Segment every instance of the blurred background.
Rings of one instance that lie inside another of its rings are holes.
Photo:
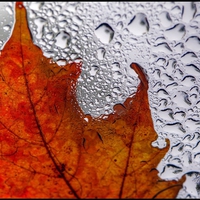
[[[128,96],[132,95],[136,92],[139,81],[137,74],[129,67],[132,62],[138,63],[146,72],[149,82],[149,88],[148,92],[150,107],[155,129],[158,136],[157,140],[151,145],[160,149],[166,146],[166,138],[170,139],[170,148],[168,152],[158,165],[159,176],[166,180],[178,180],[186,173],[186,181],[176,198],[200,198],[200,99],[200,2],[126,2],[24,2],[27,12],[29,27],[33,37],[33,42],[41,48],[46,57],[51,58],[61,66],[69,62],[83,62],[81,75],[78,80],[77,93],[77,98],[80,106],[85,113],[90,114],[94,117],[100,117],[104,114],[112,113],[114,104],[124,102]],[[15,19],[15,2],[0,2],[0,49],[2,49],[11,35]]]

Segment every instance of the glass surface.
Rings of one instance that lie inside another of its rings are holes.
[[[149,88],[148,92],[151,111],[155,129],[159,138],[151,144],[155,147],[162,148],[166,146],[165,138],[170,139],[170,149],[157,167],[161,178],[167,180],[178,180],[186,173],[186,181],[176,198],[200,198],[199,184],[200,173],[200,141],[200,102],[199,98],[200,92],[200,2],[162,2],[157,2],[24,2],[28,15],[28,20],[34,43],[42,49],[46,57],[51,58],[61,66],[69,62],[83,60],[81,75],[78,80],[77,95],[79,104],[84,112],[90,114],[94,117],[111,113],[115,104],[124,102],[129,95],[136,92],[139,81],[136,73],[129,67],[132,62],[140,64],[145,70],[149,80]],[[0,44],[1,50],[11,34],[14,22],[14,2],[0,2]]]

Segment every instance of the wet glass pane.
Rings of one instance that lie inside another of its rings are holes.
[[[158,165],[159,177],[164,180],[179,180],[186,173],[186,180],[182,188],[177,195],[177,198],[199,198],[200,172],[200,102],[199,98],[200,94],[200,2],[194,2],[72,2],[23,2],[27,12],[28,23],[34,44],[41,48],[45,57],[50,58],[61,67],[70,62],[77,62],[82,61],[81,75],[78,79],[77,90],[77,98],[79,105],[85,114],[89,114],[95,118],[113,113],[114,105],[123,103],[131,95],[136,93],[139,82],[138,75],[130,67],[131,63],[138,63],[147,75],[149,84],[148,96],[154,127],[158,136],[156,140],[152,143],[152,147],[163,149],[166,145],[166,139],[170,140],[170,148]],[[14,16],[15,12],[15,2],[0,2],[0,46],[2,50],[11,35],[15,20]]]

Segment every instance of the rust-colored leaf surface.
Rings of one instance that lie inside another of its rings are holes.
[[[81,71],[81,63],[74,63],[61,67],[44,57],[42,51],[34,45],[28,28],[25,9],[22,3],[16,2],[16,21],[12,36],[1,52],[0,59],[0,197],[8,198],[12,197],[33,198],[45,197],[50,198],[148,198],[175,198],[184,180],[177,181],[162,181],[157,175],[156,166],[165,154],[168,148],[162,150],[151,147],[151,142],[157,138],[153,126],[147,96],[148,83],[142,71],[138,65],[133,63],[131,67],[137,72],[141,80],[136,94],[128,98],[125,102],[114,107],[114,113],[100,118],[93,118],[89,115],[84,115],[79,106],[76,99],[76,83]]]

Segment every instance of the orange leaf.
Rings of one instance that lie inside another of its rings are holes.
[[[0,160],[0,196],[4,197],[53,198],[57,197],[70,198],[175,198],[184,180],[177,181],[162,181],[157,175],[156,166],[165,154],[167,149],[160,150],[151,146],[151,142],[155,140],[156,136],[151,117],[147,96],[148,83],[144,74],[138,65],[133,63],[131,67],[137,72],[142,81],[135,96],[131,96],[122,104],[115,105],[113,114],[99,118],[93,118],[89,115],[85,115],[80,108],[76,99],[76,83],[81,71],[81,63],[74,63],[61,67],[44,57],[42,51],[34,45],[28,28],[25,8],[21,2],[16,2],[16,21],[12,36],[5,46],[1,53],[0,60]]]

